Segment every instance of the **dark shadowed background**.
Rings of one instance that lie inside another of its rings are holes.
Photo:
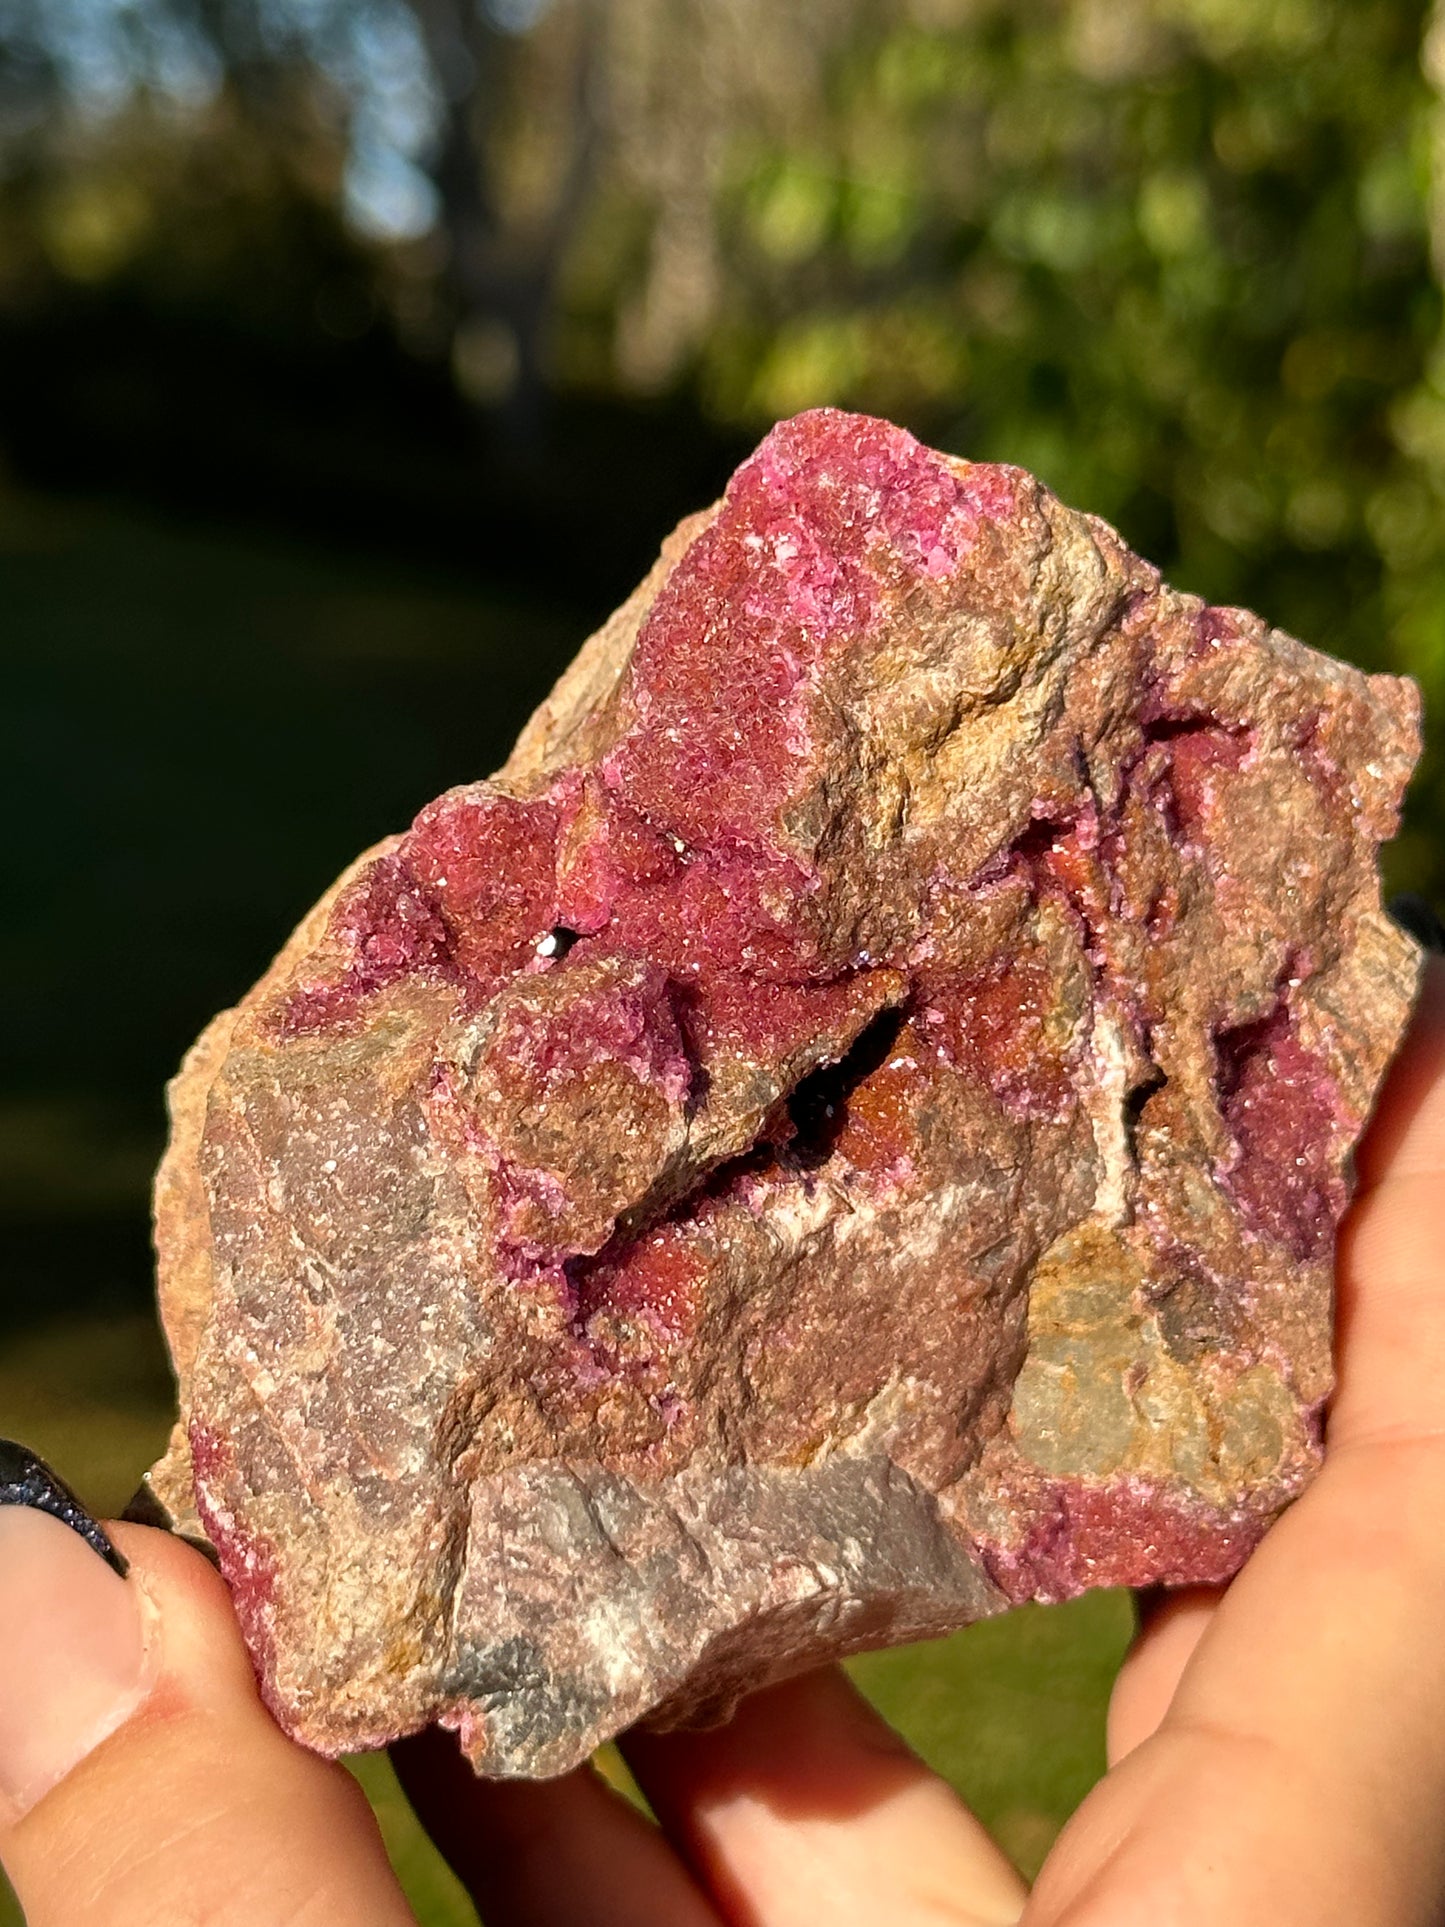
[[[150,1310],[145,1189],[162,1137],[161,1085],[204,1020],[248,986],[305,908],[349,858],[449,784],[487,774],[574,647],[643,572],[668,526],[706,501],[773,418],[822,401],[884,412],[952,451],[1029,465],[1071,502],[1107,516],[1182,587],[1250,605],[1323,648],[1418,676],[1434,709],[1445,699],[1444,21],[1414,0],[481,0],[0,0],[0,649],[7,867],[0,917],[5,1052],[0,1084],[0,1429],[48,1450],[98,1508],[119,1507],[164,1436],[170,1385]],[[866,1684],[1032,1868],[1102,1763],[1102,1706],[1131,1622],[1126,1600],[1108,1595],[859,1664]],[[1442,894],[1445,767],[1436,735],[1389,869],[1391,885]],[[467,1919],[377,1761],[362,1765],[428,1926]]]

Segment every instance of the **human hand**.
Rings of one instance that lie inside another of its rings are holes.
[[[1432,960],[1419,1013],[1360,1155],[1361,1190],[1340,1239],[1339,1372],[1324,1470],[1227,1589],[1178,1593],[1152,1613],[1117,1682],[1109,1719],[1110,1770],[1067,1827],[1030,1897],[1002,1853],[944,1782],[919,1763],[834,1668],[753,1696],[727,1727],[708,1733],[629,1736],[622,1746],[662,1825],[655,1828],[588,1771],[542,1786],[477,1782],[445,1736],[431,1732],[393,1750],[419,1814],[494,1927],[1001,1927],[1422,1927],[1445,1919],[1445,1026],[1445,964]],[[415,1927],[362,1794],[348,1775],[287,1741],[261,1705],[223,1585],[197,1553],[157,1532],[121,1525],[111,1535],[131,1566],[123,1581],[66,1525],[26,1506],[0,1509],[0,1855],[34,1927],[362,1927]]]

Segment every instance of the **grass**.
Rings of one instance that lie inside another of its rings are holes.
[[[1103,1726],[1109,1688],[1133,1626],[1128,1596],[1101,1592],[1059,1608],[1028,1607],[938,1642],[862,1657],[851,1668],[865,1691],[926,1759],[956,1786],[1027,1874],[1035,1872],[1060,1826],[1103,1769]],[[59,1465],[95,1510],[113,1512],[123,1507],[146,1464],[163,1446],[170,1418],[168,1373],[152,1319],[135,1315],[70,1317],[13,1334],[0,1352],[0,1433],[22,1437]],[[351,1762],[378,1815],[390,1854],[424,1927],[460,1927],[474,1919],[470,1906],[416,1824],[383,1755]],[[21,1916],[9,1894],[0,1893],[0,1927],[19,1927]]]

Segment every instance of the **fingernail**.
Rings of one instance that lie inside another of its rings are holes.
[[[81,1536],[123,1579],[127,1571],[126,1562],[73,1492],[45,1462],[29,1449],[11,1440],[0,1438],[0,1506],[13,1505],[37,1509],[56,1517]]]
[[[0,1490],[0,1594],[0,1804],[17,1820],[137,1709],[148,1687],[147,1640],[139,1591],[100,1554],[89,1532],[49,1507],[14,1498],[14,1481]],[[83,1511],[80,1517],[111,1550]]]

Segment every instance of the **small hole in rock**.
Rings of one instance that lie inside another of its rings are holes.
[[[1054,849],[1057,843],[1068,835],[1074,826],[1071,822],[1044,817],[1033,820],[1014,840],[1010,848],[1011,859],[1016,863],[1027,863],[1045,856]]]
[[[536,948],[537,955],[556,962],[564,958],[579,939],[579,933],[559,925],[538,941]]]
[[[1137,1159],[1137,1132],[1142,1115],[1149,1098],[1168,1083],[1168,1078],[1156,1064],[1126,1095],[1122,1110],[1122,1119],[1125,1138],[1131,1159]]]
[[[1255,732],[1249,725],[1229,721],[1203,713],[1189,713],[1180,715],[1157,717],[1145,722],[1142,730],[1144,746],[1175,743],[1186,747],[1192,744],[1206,744],[1212,741],[1221,747],[1232,746],[1236,756],[1249,753],[1255,742]]]
[[[1206,713],[1192,713],[1180,715],[1155,717],[1143,724],[1143,736],[1146,743],[1165,742],[1214,730],[1224,734],[1231,733],[1229,727]]]
[[[1214,1038],[1216,1062],[1216,1084],[1222,1110],[1228,1118],[1230,1106],[1259,1064],[1290,1030],[1290,1018],[1287,1004],[1282,998],[1274,1009],[1261,1018],[1217,1030]]]

